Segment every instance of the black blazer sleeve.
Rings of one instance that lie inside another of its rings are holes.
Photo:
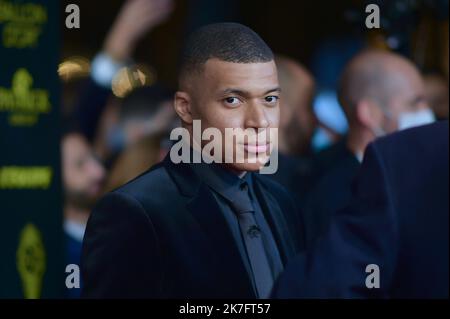
[[[160,249],[154,227],[150,219],[138,201],[126,193],[114,192],[105,196],[98,204],[91,215],[87,227],[84,239],[81,266],[84,285],[82,292],[82,298],[161,298],[161,290],[162,270]]]

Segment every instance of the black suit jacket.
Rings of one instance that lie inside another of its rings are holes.
[[[306,298],[310,297],[329,298],[378,297],[405,298],[448,298],[449,288],[448,276],[449,272],[449,223],[449,160],[448,121],[403,131],[378,140],[368,147],[361,169],[354,185],[352,205],[336,214],[327,236],[305,255],[300,255],[287,268],[274,289],[274,296],[281,298]],[[365,272],[368,264],[378,264],[380,277],[380,288],[367,289],[366,280],[369,274]]]
[[[255,298],[251,282],[229,228],[210,189],[202,181],[197,178],[188,164],[173,164],[168,157],[163,162],[129,183],[108,194],[98,203],[89,220],[84,239],[82,259],[82,274],[84,281],[83,297],[92,298],[133,298]],[[278,245],[282,260],[284,264],[301,249],[303,240],[301,226],[292,200],[280,186],[262,175],[257,175],[255,179],[255,190]]]
[[[351,200],[352,196],[351,186],[354,178],[360,166],[359,162],[353,153],[351,153],[348,149],[344,149],[339,157],[334,164],[313,186],[305,198],[302,206],[302,210],[306,234],[306,246],[309,247],[326,233],[329,226],[330,220],[335,213],[348,205]]]

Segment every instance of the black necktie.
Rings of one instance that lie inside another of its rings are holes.
[[[246,248],[253,274],[257,291],[259,298],[268,298],[273,285],[273,276],[270,267],[268,258],[264,247],[260,229],[256,222],[254,214],[254,209],[249,196],[248,187],[247,183],[243,181],[240,186],[240,190],[231,205],[237,215],[241,233],[245,243]]]

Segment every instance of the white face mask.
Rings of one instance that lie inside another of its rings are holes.
[[[436,120],[433,112],[429,108],[413,112],[405,112],[400,114],[398,120],[398,129],[403,130],[409,128],[415,127],[432,123]]]
[[[379,138],[384,136],[387,135],[387,132],[383,129],[380,127],[374,127],[372,130],[372,131],[376,138]]]

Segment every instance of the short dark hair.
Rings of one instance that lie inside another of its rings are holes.
[[[196,30],[189,36],[183,51],[181,59],[180,78],[187,74],[200,71],[202,66],[211,58],[216,58],[222,61],[238,63],[261,63],[273,61],[274,57],[273,52],[259,35],[249,28],[241,24],[235,23],[216,23],[204,26]]]

